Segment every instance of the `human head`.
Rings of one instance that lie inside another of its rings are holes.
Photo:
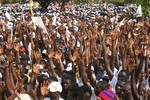
[[[115,96],[113,91],[111,89],[107,89],[99,93],[98,97],[102,98],[102,100],[114,100],[114,96]]]
[[[83,89],[79,87],[74,87],[76,88],[71,89],[68,94],[67,100],[83,100],[84,94],[84,93]]]
[[[24,86],[24,90],[25,88],[26,93],[30,93],[33,88],[34,91],[35,85],[33,83],[29,82],[30,83],[26,83]]]
[[[50,82],[49,86],[48,84],[49,94],[47,94],[51,97],[57,97],[62,91],[62,86],[59,82],[55,81],[51,81],[53,82]]]
[[[122,86],[121,90],[120,94],[121,94],[122,99],[127,100],[132,100],[133,99],[132,94],[130,82],[127,82]]]
[[[40,63],[43,67],[44,68],[45,68],[47,64],[47,60],[44,58],[43,57],[40,61]]]
[[[33,100],[33,98],[28,94],[18,94],[20,95],[13,100]]]
[[[63,90],[68,91],[74,87],[75,87],[76,83],[75,76],[74,78],[73,72],[69,71],[65,71],[64,73],[63,71],[62,78],[62,84],[61,82],[63,89]]]
[[[118,79],[120,81],[129,81],[129,72],[126,70],[122,70],[119,72]]]
[[[92,96],[92,92],[91,88],[86,86],[83,86],[81,87],[84,93],[84,98],[82,99],[86,100],[90,100],[91,96]]]
[[[98,95],[98,94],[108,88],[109,88],[109,84],[105,81],[99,81],[94,88],[94,90],[97,97]]]

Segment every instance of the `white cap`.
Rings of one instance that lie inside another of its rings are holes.
[[[36,65],[36,67],[40,68],[38,69],[43,69],[43,66],[39,64]]]
[[[64,70],[68,71],[72,70],[72,63],[68,63],[67,66],[68,67]]]
[[[20,94],[13,100],[33,100],[33,98],[28,94]]]
[[[48,51],[44,49],[42,52],[44,54],[48,53],[46,52]]]
[[[62,92],[62,87],[60,83],[55,81],[54,81],[50,83],[48,87],[48,88],[50,92]]]
[[[48,72],[44,72],[42,71],[41,75],[44,75],[48,77],[49,79],[49,75]]]

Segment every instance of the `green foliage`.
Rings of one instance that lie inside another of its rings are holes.
[[[146,15],[150,16],[150,1],[148,0],[134,0],[133,4],[134,3],[138,5],[140,5],[141,3],[143,14]]]
[[[4,5],[6,3],[15,3],[20,1],[18,0],[3,0]]]
[[[104,1],[102,2],[107,1],[108,3],[112,3],[116,5],[123,5],[127,4],[132,3],[139,5],[143,6],[142,7],[142,11],[144,15],[149,16],[150,16],[150,0],[72,0],[76,3],[85,3],[83,4],[87,3],[91,3],[90,4],[94,3],[98,3],[100,1]]]

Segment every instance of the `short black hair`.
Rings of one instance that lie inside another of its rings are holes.
[[[125,78],[120,80],[123,81],[128,81],[129,79],[130,74],[129,71],[123,69],[123,70],[120,71],[118,76],[118,80],[119,78],[120,73],[125,73]]]
[[[62,76],[62,78],[71,80],[71,81],[74,85],[76,82],[75,76],[72,71],[63,71]]]
[[[34,89],[35,87],[34,83],[28,82],[30,83],[26,83],[24,86],[25,89],[27,89],[27,86],[31,87],[31,89]]]
[[[92,95],[92,91],[90,87],[86,86],[82,86],[81,88],[82,88],[84,93],[88,92],[90,94],[90,98]]]
[[[80,87],[76,87],[70,90],[70,92],[72,97],[77,100],[83,100],[84,94],[84,92],[82,88]]]

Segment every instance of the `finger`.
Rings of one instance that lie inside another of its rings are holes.
[[[46,79],[45,84],[46,87],[48,85],[48,81]]]
[[[40,88],[44,87],[43,86],[42,82]]]
[[[45,86],[46,82],[45,80],[43,83],[43,86]]]
[[[35,92],[32,88],[31,91],[32,93],[36,93]]]

